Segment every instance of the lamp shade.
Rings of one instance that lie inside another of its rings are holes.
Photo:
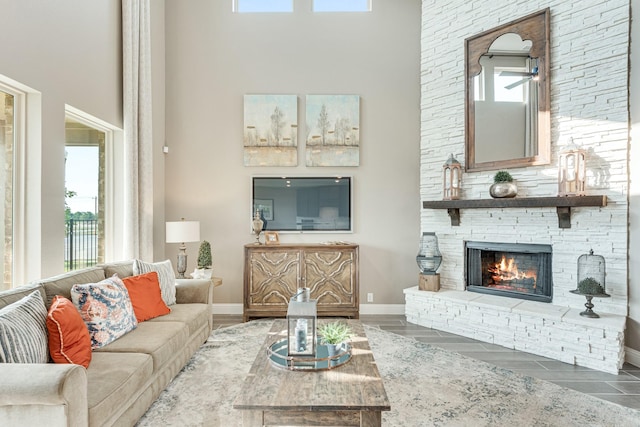
[[[200,240],[200,225],[199,221],[175,221],[171,222],[166,222],[166,243],[173,243],[196,242]]]

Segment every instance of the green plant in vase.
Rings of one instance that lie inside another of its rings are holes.
[[[494,181],[490,188],[490,193],[491,197],[496,198],[511,198],[516,196],[517,192],[517,185],[513,182],[513,178],[509,172],[502,170],[504,171],[499,171],[495,174],[493,179]]]
[[[192,276],[193,278],[200,279],[207,279],[211,278],[212,274],[212,261],[211,246],[208,241],[204,240],[201,244],[199,248],[199,252],[197,260],[197,267]]]
[[[317,331],[319,336],[321,337],[321,342],[327,346],[329,356],[331,357],[336,355],[340,346],[344,343],[352,338],[353,334],[350,328],[346,323],[338,321],[325,323],[319,326]]]
[[[511,175],[508,171],[498,171],[494,176],[494,183],[514,182],[513,181],[513,179]]]

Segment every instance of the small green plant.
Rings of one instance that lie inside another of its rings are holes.
[[[200,245],[197,263],[199,269],[204,269],[213,267],[212,266],[211,244],[205,240]]]
[[[494,179],[494,183],[511,182],[513,182],[513,179],[509,172],[505,171],[500,171],[495,174]]]
[[[348,325],[339,321],[335,321],[337,322],[332,322],[323,324],[318,327],[318,334],[322,339],[323,344],[339,344],[348,340],[354,335]]]
[[[578,291],[583,294],[591,295],[595,295],[604,294],[604,289],[598,281],[591,277],[587,277],[578,283]]]

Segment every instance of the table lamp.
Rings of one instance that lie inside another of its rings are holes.
[[[166,243],[181,243],[178,254],[177,265],[178,278],[185,278],[185,274],[187,266],[186,242],[196,242],[200,240],[200,225],[199,221],[185,221],[183,217],[181,221],[166,222]]]

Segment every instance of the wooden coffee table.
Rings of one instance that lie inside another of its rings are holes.
[[[273,366],[267,355],[267,347],[286,336],[286,320],[275,320],[271,330],[256,358],[238,396],[232,407],[243,411],[243,426],[302,425],[381,426],[381,411],[390,411],[390,404],[361,322],[354,320],[345,320],[350,326],[356,336],[352,340],[352,357],[347,363],[334,369],[319,371],[291,371]],[[320,318],[319,323],[329,321]]]

